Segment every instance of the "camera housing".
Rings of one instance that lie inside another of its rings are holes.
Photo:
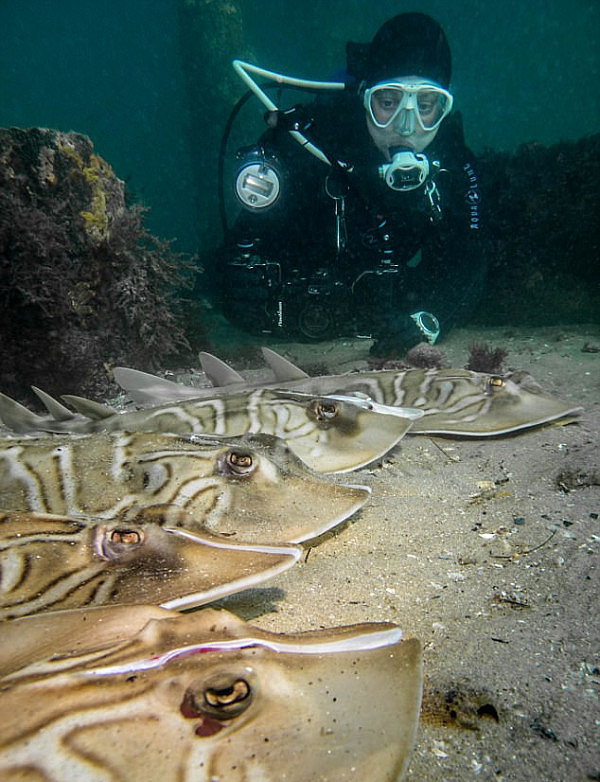
[[[235,325],[253,334],[273,334],[298,340],[316,341],[345,336],[370,336],[377,333],[389,318],[398,269],[384,264],[362,271],[353,279],[345,280],[331,268],[321,268],[309,275],[296,269],[285,270],[282,264],[253,256],[239,258],[225,265],[223,283],[223,310],[226,317]]]

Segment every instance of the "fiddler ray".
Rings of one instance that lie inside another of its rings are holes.
[[[300,368],[268,348],[262,348],[265,359],[275,375],[274,381],[260,384],[263,388],[280,388],[316,394],[358,394],[360,398],[368,398],[381,405],[422,412],[422,416],[414,418],[408,434],[433,434],[461,437],[487,437],[503,435],[579,414],[583,411],[580,406],[567,403],[545,392],[527,373],[513,372],[502,376],[461,369],[420,369],[361,371],[347,374],[310,377]],[[192,387],[127,368],[116,368],[114,373],[116,381],[138,405],[154,405],[214,394],[217,389],[233,388],[240,390],[248,386],[247,381],[230,367],[211,354],[200,353],[202,368],[213,387],[203,388]]]
[[[62,397],[78,411],[74,412],[38,389],[34,389],[48,410],[48,416],[37,415],[5,395],[0,394],[0,421],[17,433],[50,432],[88,433],[106,431],[145,431],[224,436],[237,436],[253,433],[270,434],[283,439],[290,449],[307,465],[318,472],[341,473],[360,468],[382,457],[397,444],[414,422],[422,416],[422,411],[387,407],[364,397],[337,395],[315,395],[286,390],[260,389],[219,393],[212,396],[161,405],[150,409],[118,413],[112,407],[75,396]]]
[[[254,587],[294,565],[301,555],[301,548],[240,544],[226,541],[216,536],[194,534],[182,528],[172,527],[155,510],[155,518],[144,512],[137,517],[105,521],[90,516],[80,518],[22,511],[0,511],[0,620],[69,608],[151,602],[166,608],[186,609],[205,604],[245,589]]]
[[[253,544],[300,543],[319,536],[347,519],[364,505],[371,492],[367,486],[341,484],[312,472],[277,438],[260,434],[238,438],[190,437],[148,432],[113,432],[88,435],[59,435],[0,439],[0,509],[58,514],[75,518],[125,522],[132,517],[141,522],[158,518],[163,526],[188,531],[196,535],[218,535],[228,540]]]
[[[416,639],[403,640],[401,630],[393,624],[373,623],[287,635],[268,632],[247,624],[228,612],[206,609],[185,615],[143,605],[59,611],[0,623],[0,775],[3,779],[102,782],[119,779],[131,782],[243,782],[251,779],[266,782],[320,780],[335,782],[352,779],[391,782],[403,778],[415,738],[422,691],[421,646]]]

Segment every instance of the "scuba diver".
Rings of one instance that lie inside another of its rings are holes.
[[[381,356],[400,355],[421,341],[432,344],[469,313],[483,288],[485,273],[481,236],[479,185],[472,154],[465,145],[460,114],[452,112],[450,48],[441,26],[423,13],[402,13],[385,22],[369,44],[347,43],[347,69],[342,82],[309,82],[275,73],[235,60],[234,68],[267,108],[267,129],[255,144],[237,151],[233,190],[242,208],[232,227],[227,230],[221,268],[223,309],[229,320],[247,330],[316,340],[351,334],[375,339],[370,353]],[[258,76],[292,88],[316,92],[317,98],[308,104],[279,109],[254,78]]]

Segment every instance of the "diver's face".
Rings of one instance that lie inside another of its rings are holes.
[[[384,155],[388,161],[391,160],[390,148],[400,146],[409,148],[416,152],[422,152],[434,139],[437,134],[439,127],[432,130],[424,130],[417,125],[407,133],[400,130],[393,124],[387,127],[381,128],[375,125],[367,112],[367,127],[370,135],[375,145]]]
[[[365,99],[367,126],[374,143],[389,160],[389,147],[403,146],[411,148],[416,152],[422,152],[435,138],[440,123],[451,107],[451,96],[446,91],[436,87],[426,80],[415,77],[398,78],[386,84],[377,85],[366,92]]]

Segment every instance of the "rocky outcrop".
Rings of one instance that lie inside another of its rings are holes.
[[[490,266],[486,294],[475,316],[477,322],[486,324],[537,325],[596,321],[600,304],[598,265],[600,250],[597,223],[600,206],[600,134],[575,141],[562,142],[548,147],[538,144],[523,145],[513,154],[488,152],[479,161],[483,193],[483,206],[490,242],[488,248]]]
[[[118,362],[150,369],[187,345],[175,315],[175,289],[190,265],[171,251],[168,244],[150,235],[144,227],[142,207],[127,205],[124,183],[117,178],[110,165],[95,153],[89,137],[39,128],[24,129],[13,128],[0,130],[0,390],[17,395],[31,382],[51,391],[101,394],[109,388],[110,365]]]

